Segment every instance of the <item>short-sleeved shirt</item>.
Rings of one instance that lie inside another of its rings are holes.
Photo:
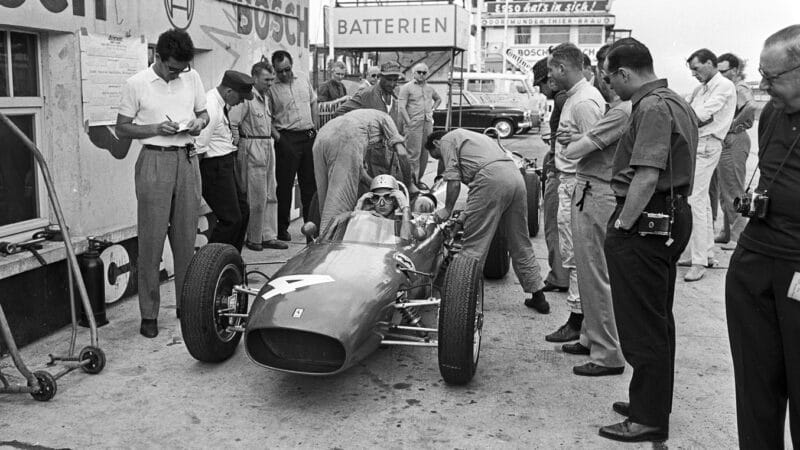
[[[582,77],[574,86],[567,91],[567,98],[561,111],[559,128],[567,127],[580,134],[585,134],[598,122],[605,112],[606,103],[600,92]],[[577,161],[567,159],[556,153],[555,158],[556,167],[561,173],[574,174],[577,169]]]
[[[435,101],[440,100],[438,93],[429,85],[426,82],[420,83],[414,79],[401,87],[399,91],[399,100],[406,103],[406,110],[412,122],[423,121],[433,122],[433,105]]]
[[[787,157],[790,146],[800,135],[800,112],[787,113],[770,102],[764,107],[759,120],[758,135],[761,151],[758,165],[760,176],[756,192],[765,193],[770,198],[766,219],[751,217],[738,242],[743,248],[758,253],[794,261],[800,261],[800,207],[800,141]],[[783,168],[778,172],[779,167],[785,158]]]
[[[185,124],[196,118],[196,113],[206,110],[206,94],[199,75],[195,70],[180,74],[176,79],[168,82],[155,73],[152,65],[129,78],[123,86],[119,114],[133,119],[133,124],[142,125],[161,123],[167,120],[171,120],[180,124]],[[155,136],[138,140],[140,143],[159,146],[182,146],[190,143],[194,138],[187,133],[180,133],[175,135],[165,136]]]
[[[631,97],[632,107],[630,125],[620,139],[613,160],[613,173],[611,186],[616,196],[625,198],[636,170],[640,166],[658,168],[660,172],[655,193],[670,193],[670,184],[674,185],[674,193],[688,196],[691,192],[694,175],[696,153],[698,142],[698,123],[697,118],[688,103],[668,87],[666,79],[660,79],[645,84]],[[671,154],[672,170],[668,170]]]
[[[225,112],[227,105],[217,89],[213,88],[207,92],[207,110],[209,118],[209,122],[196,139],[197,149],[198,153],[202,153],[209,158],[224,156],[237,150],[237,147],[233,145],[233,139],[228,116]]]
[[[235,141],[238,141],[241,136],[258,137],[269,137],[271,134],[271,119],[267,102],[265,96],[254,89],[254,98],[251,100],[246,100],[242,103],[230,109],[229,114],[231,129]]]
[[[734,128],[734,124],[732,124],[729,133],[738,133],[751,128],[754,122],[754,108],[744,110],[748,104],[753,104],[755,101],[751,88],[742,80],[735,83],[737,96],[736,109],[733,122],[740,124]],[[747,114],[747,116],[742,116],[742,114]]]
[[[510,157],[500,148],[493,138],[479,133],[462,129],[455,129],[444,135],[441,140],[441,155],[445,168],[441,175],[445,181],[460,181],[465,184],[469,185],[480,170],[490,163],[498,161],[511,161]]]
[[[631,101],[623,101],[613,106],[595,125],[585,136],[595,145],[597,149],[582,157],[577,163],[577,175],[581,178],[594,179],[607,183],[611,183],[613,159],[618,140],[627,129],[631,111]]]
[[[268,91],[270,110],[272,114],[272,124],[278,130],[303,131],[315,128],[311,111],[311,103],[316,102],[317,96],[306,76],[294,76],[290,82],[285,83],[276,78],[274,83]]]

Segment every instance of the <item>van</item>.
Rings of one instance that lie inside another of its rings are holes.
[[[537,115],[542,108],[540,96],[536,95],[529,76],[518,74],[486,73],[463,72],[463,76],[465,90],[473,93],[482,102],[502,106],[510,106],[529,110]],[[459,80],[462,73],[453,73],[454,80]]]

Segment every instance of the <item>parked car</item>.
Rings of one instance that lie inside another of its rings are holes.
[[[526,134],[531,128],[539,126],[539,117],[531,114],[530,110],[514,107],[493,105],[481,102],[472,92],[454,92],[452,98],[451,119],[450,128],[463,128],[478,132],[482,132],[485,128],[494,127],[498,130],[501,138],[508,138],[516,134]],[[441,129],[445,128],[447,115],[446,92],[442,103],[434,113],[434,129]]]

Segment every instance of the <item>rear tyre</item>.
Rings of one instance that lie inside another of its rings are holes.
[[[540,227],[539,220],[539,201],[541,190],[541,184],[538,176],[533,169],[526,169],[523,175],[526,188],[529,236],[533,237],[537,236]]]
[[[489,248],[483,270],[483,276],[488,279],[502,279],[508,273],[510,262],[510,256],[506,239],[499,228],[495,233]]]
[[[447,270],[442,288],[442,294],[439,312],[438,333],[438,357],[440,373],[447,384],[461,385],[468,383],[474,376],[479,358],[483,321],[483,280],[479,271],[479,261],[459,254],[451,262]]]
[[[506,119],[498,119],[493,123],[493,127],[494,127],[498,130],[499,138],[504,139],[511,137],[514,133],[515,125],[510,121]]]
[[[213,243],[201,248],[193,257],[187,271],[181,297],[182,312],[180,320],[183,339],[188,351],[195,359],[205,362],[221,362],[231,357],[235,351],[242,333],[228,330],[229,325],[238,324],[239,320],[220,315],[219,310],[240,313],[246,312],[247,296],[233,291],[233,287],[243,283],[244,266],[240,253],[232,246],[227,244]]]

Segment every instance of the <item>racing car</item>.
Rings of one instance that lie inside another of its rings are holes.
[[[232,357],[243,335],[246,354],[256,364],[279,371],[317,376],[339,374],[363,360],[382,345],[437,347],[439,370],[445,382],[456,385],[468,383],[474,376],[479,359],[483,322],[483,278],[502,278],[509,271],[509,255],[503,236],[499,233],[495,236],[483,268],[478,260],[458,254],[462,234],[458,206],[449,220],[439,222],[433,213],[437,205],[443,205],[445,185],[441,180],[415,202],[414,239],[406,242],[399,237],[394,221],[369,214],[357,214],[325,230],[305,248],[285,263],[261,289],[248,287],[247,275],[261,272],[248,270],[238,251],[227,244],[208,244],[195,254],[189,266],[181,294],[181,329],[186,348],[195,359],[206,362],[220,362]],[[303,233],[310,238],[316,235],[316,226],[309,224],[303,226]],[[518,155],[514,158],[524,175],[526,161]],[[426,212],[419,212],[420,198],[431,205]],[[538,179],[531,184],[538,187]]]

